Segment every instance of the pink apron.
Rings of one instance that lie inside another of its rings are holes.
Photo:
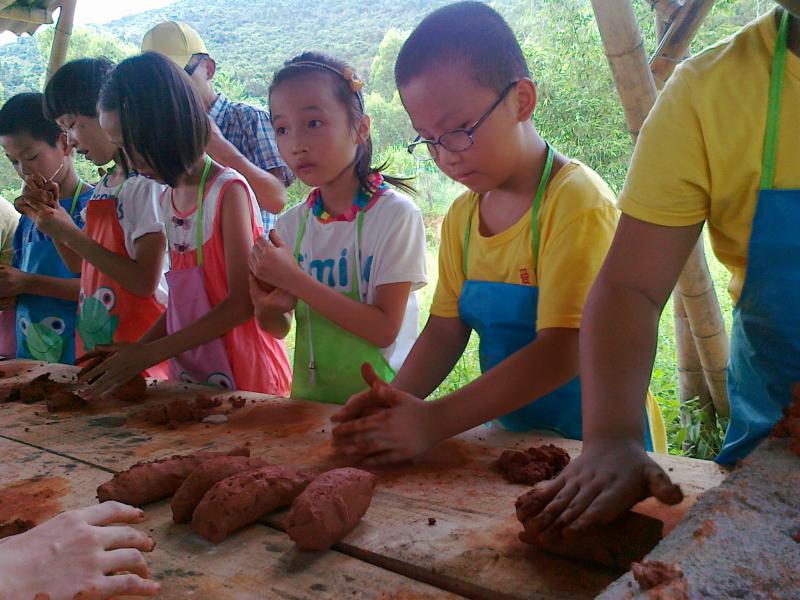
[[[167,335],[172,334],[191,325],[212,309],[206,290],[203,269],[203,228],[202,223],[204,191],[211,163],[207,156],[199,187],[197,202],[197,266],[176,270],[170,270],[166,275],[169,291],[167,311]],[[236,385],[222,336],[200,346],[187,350],[171,359],[169,363],[170,379],[193,383],[205,384],[227,389],[236,389]]]

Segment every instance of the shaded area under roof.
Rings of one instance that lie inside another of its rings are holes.
[[[53,23],[53,13],[61,4],[61,0],[0,0],[0,32],[10,31],[17,35],[25,33],[32,34],[42,25]]]

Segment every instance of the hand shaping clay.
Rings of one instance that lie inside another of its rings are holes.
[[[553,478],[561,472],[570,461],[570,455],[564,450],[551,444],[537,447],[531,447],[524,451],[505,450],[494,465],[504,474],[508,481],[515,483],[522,483],[533,485],[541,481]]]
[[[631,566],[632,574],[642,591],[647,591],[648,597],[660,600],[689,600],[688,583],[681,569],[675,565],[671,565],[658,561],[647,561],[639,563],[635,562]]]
[[[192,526],[195,531],[213,543],[219,543],[226,539],[231,533],[255,521],[260,517],[284,506],[288,506],[309,483],[310,478],[307,474],[288,468],[273,465],[239,473],[226,478],[216,483],[204,496],[194,511],[192,519]]]
[[[203,461],[183,482],[173,496],[171,504],[174,523],[183,523],[191,521],[195,509],[207,492],[219,481],[238,473],[269,465],[264,460],[240,456],[224,456]]]
[[[312,481],[292,505],[286,522],[288,535],[301,549],[316,550],[327,549],[339,541],[355,527],[366,512],[371,502],[377,478],[373,474],[354,468],[339,468],[324,473]]]
[[[99,501],[115,500],[136,506],[140,506],[172,495],[195,468],[205,460],[222,456],[249,456],[249,448],[237,448],[227,452],[199,452],[189,455],[178,455],[154,461],[138,463],[129,469],[116,474],[111,480],[97,487],[97,496]]]
[[[627,570],[633,562],[640,560],[657,545],[663,536],[663,523],[658,519],[628,511],[609,524],[595,526],[588,531],[572,537],[561,537],[555,540],[542,540],[533,532],[532,519],[544,508],[543,503],[537,495],[537,490],[533,489],[519,497],[516,503],[517,516],[526,529],[519,536],[522,541],[552,553],[616,568]]]

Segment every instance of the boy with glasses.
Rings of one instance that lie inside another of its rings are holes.
[[[205,105],[211,121],[211,140],[206,150],[214,160],[241,173],[246,179],[255,193],[264,218],[266,231],[274,227],[275,216],[282,210],[286,202],[285,187],[292,183],[294,177],[278,153],[270,117],[265,111],[250,105],[229,101],[224,94],[215,91],[212,82],[216,69],[216,63],[209,55],[204,43],[196,31],[184,23],[173,21],[166,21],[157,25],[145,34],[142,44],[142,52],[153,51],[167,56],[188,74]]]
[[[612,192],[593,170],[556,152],[539,134],[531,119],[538,97],[516,37],[501,16],[483,3],[465,2],[441,8],[425,18],[404,44],[395,67],[395,78],[405,107],[418,134],[408,151],[422,160],[433,160],[445,174],[469,188],[452,205],[442,225],[438,283],[428,323],[390,387],[367,369],[366,376],[373,389],[357,394],[335,416],[334,442],[343,454],[372,466],[412,459],[442,440],[494,419],[510,430],[550,429],[567,438],[581,439],[581,403],[578,370],[578,335],[584,301],[607,251],[617,223]],[[443,381],[463,353],[473,329],[479,334],[482,376],[465,387],[434,402],[422,402]]]

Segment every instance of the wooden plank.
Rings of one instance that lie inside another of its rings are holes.
[[[212,545],[196,534],[186,525],[173,525],[168,500],[146,507],[147,520],[138,526],[158,542],[155,551],[147,556],[153,578],[163,584],[162,599],[184,599],[190,596],[228,600],[266,597],[280,599],[354,598],[363,599],[382,598],[453,599],[457,596],[401,576],[334,551],[322,554],[298,552],[284,533],[261,525],[246,528],[219,545]],[[4,464],[0,495],[0,519],[29,518],[41,522],[63,510],[92,504],[95,486],[109,478],[107,472],[15,442],[0,439],[0,451]]]
[[[503,449],[550,443],[563,447],[574,457],[580,452],[580,442],[531,434],[516,434],[494,426],[478,428],[436,447],[426,457],[409,466],[381,471],[374,502],[362,523],[337,549],[397,572],[470,597],[525,598],[535,597],[566,598],[592,597],[620,573],[539,553],[516,540],[521,527],[514,517],[514,501],[527,487],[507,483],[489,466]],[[122,412],[119,405],[99,415],[82,414],[54,422],[44,421],[25,430],[0,425],[0,433],[116,470],[126,468],[136,461],[209,447],[225,448],[249,443],[253,454],[276,463],[323,470],[339,464],[331,448],[329,415],[337,408],[330,405],[275,399],[255,394],[241,394],[249,399],[246,407],[229,415],[229,422],[220,426],[196,423],[173,430],[147,424],[134,413],[142,409],[131,407]],[[724,472],[713,463],[677,457],[654,455],[691,497],[678,510],[651,503],[640,511],[658,516],[673,525],[700,492],[721,482]],[[161,385],[146,403],[196,393],[181,386]],[[267,522],[280,528],[281,516],[268,518]],[[429,527],[428,518],[437,520]]]

